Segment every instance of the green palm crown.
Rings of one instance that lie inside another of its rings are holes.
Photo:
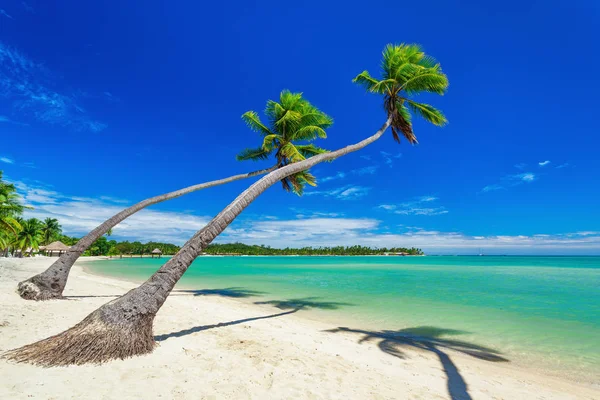
[[[440,64],[433,58],[425,54],[420,46],[415,44],[407,44],[393,45],[389,44],[383,51],[382,70],[382,76],[380,80],[373,78],[368,71],[364,71],[354,78],[353,82],[363,85],[370,92],[384,95],[384,107],[391,121],[391,128],[394,139],[400,143],[400,133],[412,144],[418,143],[412,128],[411,111],[437,126],[447,125],[447,120],[441,111],[428,104],[416,102],[411,98],[420,93],[426,92],[442,95],[446,92],[449,83],[447,77],[442,71]]]
[[[302,97],[302,93],[292,93],[287,90],[283,90],[280,95],[279,102],[269,100],[264,113],[268,120],[267,124],[263,123],[257,113],[253,111],[249,111],[243,114],[242,118],[251,130],[261,133],[263,140],[261,147],[246,149],[237,155],[237,160],[265,160],[274,153],[279,168],[328,151],[309,143],[318,138],[326,138],[325,130],[333,124],[332,118],[325,114]],[[282,180],[283,189],[301,195],[306,184],[316,187],[316,178],[306,170],[290,176]]]

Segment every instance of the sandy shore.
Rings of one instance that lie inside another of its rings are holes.
[[[287,398],[366,399],[600,399],[600,388],[544,376],[532,371],[519,369],[510,363],[493,363],[448,350],[443,350],[449,358],[434,352],[402,346],[402,354],[393,355],[379,337],[358,343],[365,336],[350,332],[326,332],[338,327],[302,318],[303,311],[291,312],[271,307],[244,303],[229,298],[173,293],[155,318],[155,334],[160,346],[150,355],[98,365],[53,368],[49,369],[0,361],[0,399],[36,398],[43,399],[165,398],[170,399],[279,399]],[[133,287],[133,283],[87,274],[79,264],[73,268],[65,294],[70,300],[39,302],[23,301],[15,292],[17,282],[45,269],[52,260],[40,257],[33,259],[0,259],[0,351],[11,349],[58,333],[74,325],[96,308]]]

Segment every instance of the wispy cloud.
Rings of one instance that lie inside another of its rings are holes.
[[[371,156],[369,155],[360,155],[360,158],[367,160],[371,160]]]
[[[493,192],[495,191],[507,189],[510,187],[517,186],[526,183],[530,183],[536,181],[538,178],[538,174],[531,172],[524,172],[516,174],[511,174],[507,175],[502,178],[500,183],[491,184],[484,186],[480,192],[483,193]],[[515,168],[523,170],[526,168],[526,164],[516,164]],[[549,163],[549,161],[545,161],[545,163]],[[539,163],[540,165],[543,163]]]
[[[4,9],[0,9],[0,15],[1,15],[10,19],[15,19],[12,16],[7,13]]]
[[[397,204],[382,204],[377,207],[379,208],[396,214],[405,215],[416,215],[431,216],[447,214],[448,212],[445,207],[437,205],[438,198],[434,196],[423,196],[410,201]]]
[[[345,178],[346,174],[343,172],[338,172],[337,174],[319,179],[319,181],[323,183],[334,180],[341,179]]]
[[[0,156],[0,162],[1,162],[9,164],[14,164],[14,160],[10,158],[2,156],[1,158]]]
[[[551,161],[547,160],[540,162],[537,164],[541,167],[547,166],[547,165],[551,163]]]
[[[365,175],[371,175],[376,173],[379,167],[380,166],[374,165],[373,166],[369,166],[361,168],[356,169],[351,171],[353,173],[360,176]]]
[[[493,185],[488,185],[483,188],[482,191],[484,192],[488,192],[505,189],[504,187],[498,184],[491,184]]]
[[[62,93],[52,88],[53,84],[49,78],[52,74],[43,66],[34,62],[16,50],[0,42],[0,97],[7,99],[11,104],[15,112],[23,115],[32,117],[39,121],[53,125],[68,127],[76,131],[87,131],[98,132],[106,129],[106,124],[91,118],[79,102],[78,96],[74,94],[68,94]]]
[[[343,200],[351,200],[359,198],[367,195],[371,188],[368,187],[356,186],[347,185],[342,187],[329,190],[319,191],[308,191],[304,194],[309,196],[314,195],[321,195],[327,197],[332,197]]]
[[[326,217],[330,218],[343,217],[345,213],[339,212],[327,212],[311,210],[303,209],[302,208],[290,207],[290,211],[295,213],[296,218],[300,219],[309,218],[319,218]]]
[[[21,3],[25,10],[30,13],[35,13],[35,9],[24,1],[21,2],[23,3]]]
[[[396,159],[398,159],[402,157],[402,153],[398,153],[395,155],[391,155],[393,154],[383,151],[380,152],[380,153],[384,160],[385,164],[389,166],[390,168],[393,167],[394,161]]]
[[[9,118],[5,116],[0,115],[0,122],[24,126],[28,126],[29,124],[24,123],[12,120]]]
[[[361,176],[375,174],[379,167],[380,166],[376,165],[369,166],[355,169],[348,172],[350,173],[342,172],[338,172],[334,175],[325,177],[319,179],[319,182],[324,183],[335,180],[339,180],[345,178],[350,174]]]
[[[568,163],[569,162],[565,163],[559,165],[554,168],[556,169],[561,169],[566,168],[572,166]]]
[[[25,212],[25,217],[29,218],[33,217],[41,219],[48,217],[57,218],[60,222],[66,234],[77,236],[86,234],[101,223],[127,206],[128,201],[108,196],[100,196],[96,198],[73,196],[62,194],[52,188],[39,183],[16,181],[14,183],[24,199],[24,203],[35,208]],[[144,209],[115,227],[113,235],[118,238],[162,241],[182,244],[210,221],[210,218],[181,212],[163,211]]]
[[[511,175],[509,177],[510,180],[515,180],[518,182],[531,182],[536,181],[537,177],[534,173],[528,172],[527,172],[519,174]]]

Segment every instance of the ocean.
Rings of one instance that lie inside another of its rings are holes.
[[[451,343],[467,343],[492,349],[494,353],[516,364],[535,368],[544,372],[598,383],[600,376],[600,257],[434,256],[419,257],[373,256],[351,257],[243,257],[200,257],[192,265],[175,289],[178,294],[220,295],[274,306],[274,313],[284,309],[298,309],[305,317],[327,322],[334,328],[343,327],[353,330],[371,332],[375,335],[392,335],[406,333],[432,334]],[[92,262],[85,265],[91,272],[141,282],[145,280],[168,259],[128,258]]]

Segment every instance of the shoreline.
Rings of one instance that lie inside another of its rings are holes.
[[[4,378],[0,388],[0,396],[6,398],[24,398],[31,394],[35,397],[72,398],[84,397],[92,391],[104,396],[126,398],[140,397],[141,381],[147,395],[198,399],[200,395],[222,398],[449,398],[464,391],[474,398],[578,398],[591,399],[600,397],[600,387],[539,374],[534,370],[519,368],[509,363],[494,363],[473,358],[452,350],[446,352],[459,375],[452,375],[435,353],[402,347],[403,358],[381,351],[381,342],[387,338],[375,337],[360,343],[361,336],[350,331],[326,332],[339,327],[305,317],[302,310],[295,312],[218,296],[202,296],[173,292],[155,319],[155,334],[160,345],[149,355],[97,365],[48,369],[0,361],[0,375]],[[38,257],[31,259],[0,259],[0,333],[4,339],[0,345],[2,351],[39,340],[69,328],[99,306],[135,287],[136,283],[86,271],[85,264],[104,257],[83,259],[74,266],[65,293],[69,301],[30,302],[20,299],[15,292],[17,282],[45,269],[55,258]],[[69,388],[68,393],[62,391],[64,385]]]

